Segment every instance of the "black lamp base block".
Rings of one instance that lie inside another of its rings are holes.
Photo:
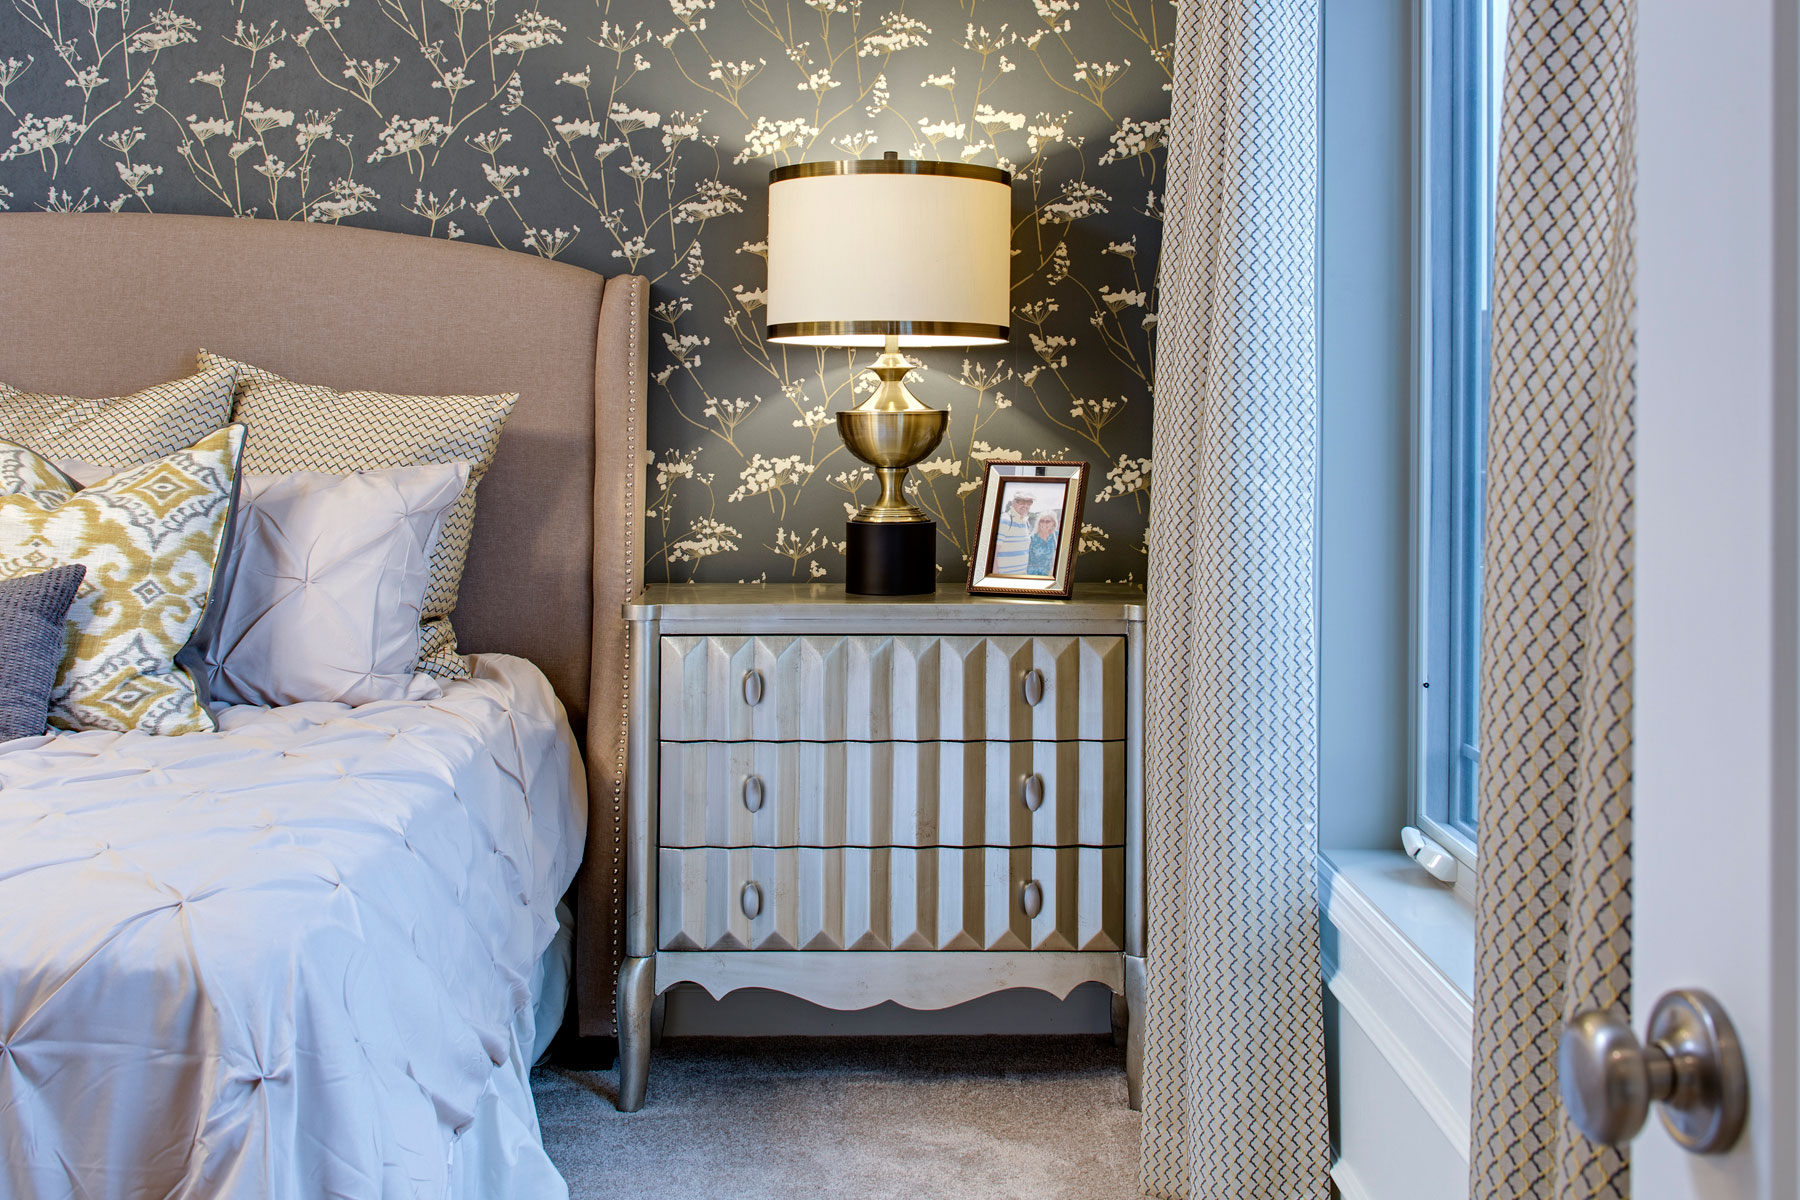
[[[884,523],[862,522],[853,519],[846,522],[847,590],[850,594],[880,596],[929,594],[937,590],[936,531],[934,522]]]

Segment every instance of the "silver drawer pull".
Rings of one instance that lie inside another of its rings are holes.
[[[752,669],[745,673],[742,686],[744,699],[747,705],[754,707],[760,703],[764,694],[764,680],[760,670]]]
[[[741,891],[740,900],[741,908],[746,918],[753,920],[759,916],[762,908],[762,895],[761,890],[755,882],[747,882]]]
[[[763,805],[765,797],[765,791],[763,782],[758,775],[751,774],[746,777],[743,784],[742,797],[744,805],[749,812],[754,813],[759,811]]]
[[[1021,889],[1020,898],[1021,910],[1028,919],[1034,919],[1041,913],[1043,897],[1041,885],[1035,879],[1025,883]]]
[[[1023,676],[1022,691],[1024,700],[1030,706],[1035,706],[1043,700],[1045,689],[1045,680],[1042,671],[1036,668],[1032,668]]]
[[[1022,802],[1028,811],[1035,812],[1042,806],[1045,798],[1045,785],[1041,774],[1033,773],[1024,777],[1021,792]]]

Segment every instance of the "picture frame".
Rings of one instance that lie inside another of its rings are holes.
[[[1085,461],[1022,460],[985,460],[978,532],[971,554],[967,592],[977,595],[1002,595],[1068,599],[1073,591],[1073,566],[1078,551],[1089,464]]]

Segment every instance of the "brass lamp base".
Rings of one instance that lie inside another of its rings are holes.
[[[853,518],[846,522],[846,590],[852,595],[891,596],[930,594],[936,590],[936,524],[928,519],[911,522],[871,522]]]
[[[910,367],[898,351],[896,336],[888,335],[886,350],[871,369],[881,382],[865,403],[837,415],[837,424],[847,450],[875,469],[881,493],[847,522],[847,591],[861,595],[915,595],[936,591],[936,525],[903,494],[907,468],[925,458],[940,443],[948,423],[949,412],[929,409],[914,398],[903,384]]]

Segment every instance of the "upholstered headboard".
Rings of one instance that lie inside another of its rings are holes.
[[[464,652],[503,651],[528,657],[546,671],[585,742],[590,788],[588,836],[580,889],[577,983],[583,1033],[611,1033],[613,983],[620,943],[620,782],[623,769],[626,660],[621,605],[637,593],[642,573],[646,280],[627,276],[608,278],[529,255],[430,238],[310,224],[214,217],[94,214],[0,214],[0,381],[29,390],[93,396],[118,395],[189,373],[200,346],[307,383],[422,394],[521,393],[480,493],[473,542],[453,622]]]

